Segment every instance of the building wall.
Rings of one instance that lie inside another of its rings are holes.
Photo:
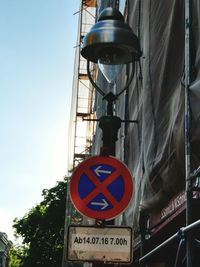
[[[9,265],[9,251],[11,247],[12,243],[12,242],[7,239],[7,235],[4,233],[0,232],[0,267],[8,267]]]

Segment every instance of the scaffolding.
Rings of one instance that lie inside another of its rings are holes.
[[[91,155],[92,143],[96,125],[95,119],[94,104],[95,92],[89,81],[87,74],[87,61],[80,55],[80,51],[83,38],[89,31],[96,21],[97,5],[97,0],[82,0],[80,6],[80,10],[73,15],[79,15],[78,30],[77,43],[75,47],[76,48],[74,65],[74,73],[73,77],[72,94],[70,118],[69,133],[68,158],[68,170],[70,176],[76,166]],[[66,208],[65,212],[64,241],[64,246],[62,263],[62,267],[65,267],[69,266],[66,256],[67,242],[67,233],[68,225],[78,219],[80,224],[82,220],[80,216],[73,216],[73,209],[71,201],[69,197],[69,188],[67,185]],[[95,76],[95,69],[92,65],[92,75]]]
[[[82,0],[81,3],[80,10],[74,14],[79,14],[78,34],[75,57],[74,68],[73,90],[72,95],[70,126],[69,143],[69,163],[68,161],[69,172],[72,172],[75,167],[82,161],[89,157],[91,155],[92,139],[94,134],[95,126],[95,120],[94,122],[95,115],[93,109],[95,92],[94,94],[94,88],[90,85],[89,80],[87,74],[87,62],[80,54],[80,50],[82,41],[84,37],[90,29],[94,24],[96,19],[97,5],[97,0]],[[92,73],[95,75],[95,72]]]

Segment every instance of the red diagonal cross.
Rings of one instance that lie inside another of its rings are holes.
[[[109,191],[107,188],[107,186],[113,182],[114,180],[120,176],[120,172],[119,171],[115,171],[111,174],[103,181],[102,182],[96,177],[92,171],[89,168],[85,170],[85,173],[90,180],[95,184],[96,188],[91,193],[86,196],[83,200],[86,206],[90,201],[91,201],[100,193],[102,193],[109,201],[112,205],[114,208],[114,206],[119,204],[117,201]]]

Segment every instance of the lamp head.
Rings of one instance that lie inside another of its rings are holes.
[[[111,7],[108,7],[103,10],[100,15],[97,22],[91,29],[84,38],[82,46],[81,55],[88,60],[95,63],[99,61],[103,64],[111,65],[115,65],[124,64],[131,62],[138,59],[141,55],[140,47],[138,38],[133,32],[129,25],[124,22],[124,18],[122,14],[118,10]]]

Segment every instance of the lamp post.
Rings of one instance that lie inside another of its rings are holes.
[[[137,37],[129,26],[129,25],[124,22],[124,17],[117,9],[110,7],[103,10],[99,16],[97,23],[95,24],[84,38],[81,50],[81,54],[87,61],[87,69],[89,80],[97,91],[102,95],[103,99],[107,101],[107,114],[101,117],[100,120],[99,126],[102,130],[103,134],[102,141],[103,139],[103,148],[101,154],[106,155],[115,155],[115,144],[117,140],[117,135],[123,121],[119,117],[114,115],[113,108],[114,103],[123,92],[127,89],[131,82],[134,74],[134,67],[135,61],[139,59],[141,55],[139,41]],[[104,76],[110,87],[110,91],[107,93],[99,87],[92,77],[90,70],[90,62],[96,63]],[[131,74],[124,87],[120,91],[119,93],[113,93],[117,76],[124,65],[129,63],[131,63]]]
[[[107,103],[107,114],[103,116],[99,119],[99,126],[102,130],[102,137],[103,145],[101,148],[101,156],[108,156],[110,155],[115,156],[115,147],[117,139],[118,131],[120,129],[122,120],[114,114],[114,103],[118,98],[128,87],[133,79],[134,71],[135,61],[139,59],[141,55],[139,41],[137,37],[129,26],[129,25],[125,23],[123,15],[116,9],[111,7],[106,7],[100,14],[96,24],[91,29],[84,38],[81,50],[81,54],[87,61],[87,71],[90,82]],[[104,76],[109,86],[109,93],[105,92],[93,79],[90,70],[90,62],[96,63]],[[123,66],[130,63],[132,65],[131,69],[131,73],[127,81],[125,86],[121,89],[119,93],[115,93],[116,79]],[[98,221],[96,225],[104,225],[104,221]],[[107,224],[114,224],[114,220],[105,223]],[[100,264],[96,263],[92,266],[103,266]]]

